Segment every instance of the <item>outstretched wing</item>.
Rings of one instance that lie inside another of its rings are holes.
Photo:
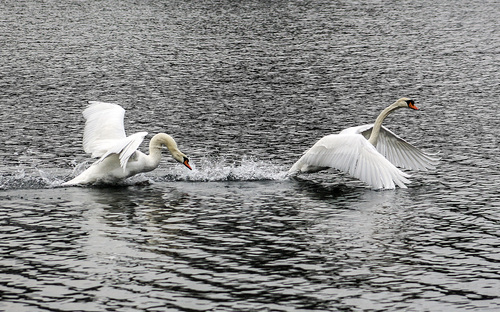
[[[115,144],[117,140],[121,140],[126,138],[126,135],[124,127],[124,118],[125,110],[120,106],[115,104],[92,101],[89,101],[90,106],[83,111],[83,115],[86,121],[83,139],[83,143],[84,151],[92,155],[92,157],[100,157],[106,153],[110,147]]]
[[[413,170],[422,170],[435,169],[435,166],[438,164],[439,158],[432,154],[423,152],[394,133],[382,125],[376,147],[376,149],[393,164],[398,167]],[[367,140],[370,136],[373,128],[373,124],[369,124],[361,126],[346,129],[340,133],[342,134],[349,133],[357,133],[362,134]]]
[[[96,163],[100,162],[110,155],[113,154],[119,154],[120,165],[125,171],[126,165],[129,159],[136,151],[146,135],[147,135],[147,132],[140,132],[129,136],[123,139],[117,140],[113,142],[108,146],[106,151]]]
[[[289,174],[316,171],[327,167],[337,169],[347,173],[377,189],[383,188],[388,189],[394,189],[396,184],[402,188],[406,188],[405,183],[409,183],[408,176],[397,168],[382,155],[360,134],[333,134],[322,138],[307,151],[290,169]]]
[[[119,154],[120,165],[125,169],[129,159],[135,152],[146,136],[148,132],[142,132],[136,133],[127,137],[124,128],[124,117],[125,111],[121,106],[114,104],[94,101],[90,101],[90,106],[84,110],[83,114],[86,121],[83,140],[83,144],[85,152],[92,154],[92,157],[100,157],[99,162],[103,160],[108,156],[112,154]]]

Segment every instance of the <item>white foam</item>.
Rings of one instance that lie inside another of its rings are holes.
[[[287,172],[286,168],[282,165],[278,165],[263,161],[245,157],[240,161],[234,162],[230,162],[221,156],[220,158],[204,158],[192,163],[192,171],[187,170],[182,166],[178,166],[172,167],[170,171],[162,180],[171,181],[247,181],[270,180],[282,180],[286,178]]]
[[[11,173],[5,174],[0,175],[0,190],[17,189],[25,189],[48,188],[54,187],[60,185],[63,181],[54,174],[47,170],[43,170],[35,168],[18,168],[15,172]]]
[[[161,164],[159,168],[152,172],[134,176],[121,183],[125,185],[138,183],[148,180],[153,182],[178,181],[193,181],[204,182],[227,181],[249,181],[282,180],[286,179],[287,175],[287,168],[281,165],[245,157],[239,161],[228,161],[222,157],[217,158],[205,158],[193,161],[191,165],[194,170],[189,170],[185,167],[177,163]],[[75,165],[71,173],[58,169],[18,168],[15,172],[4,173],[0,174],[0,190],[21,189],[51,188],[60,186],[63,182],[80,173],[88,167],[89,163],[85,162],[80,164]]]

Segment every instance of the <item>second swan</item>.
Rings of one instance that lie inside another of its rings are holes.
[[[423,170],[434,169],[439,159],[430,154],[424,153],[389,130],[381,125],[383,121],[392,111],[401,108],[407,108],[418,110],[413,100],[406,98],[401,98],[381,112],[374,124],[363,125],[346,129],[337,134],[328,135],[322,138],[309,149],[303,155],[291,168],[288,173],[292,176],[301,173],[310,173],[332,168],[345,172],[369,185],[375,189],[394,189],[396,184],[402,188],[406,188],[405,183],[409,183],[409,175],[399,170],[396,166],[408,169]]]

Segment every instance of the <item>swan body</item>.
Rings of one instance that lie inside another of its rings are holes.
[[[337,134],[328,135],[322,138],[309,149],[303,155],[291,168],[287,174],[294,175],[301,173],[310,173],[332,168],[345,172],[376,189],[394,189],[396,185],[402,188],[406,188],[405,183],[409,183],[409,175],[401,171],[396,166],[408,169],[423,170],[434,169],[439,159],[421,151],[386,128],[382,126],[382,121],[393,111],[403,107],[418,110],[413,100],[406,98],[401,98],[381,112],[374,124],[363,125],[346,129]]]
[[[64,186],[100,183],[114,183],[139,173],[151,171],[158,167],[161,157],[161,149],[165,145],[174,159],[191,169],[187,156],[178,149],[175,141],[170,135],[163,133],[156,134],[151,140],[149,146],[149,156],[137,150],[148,132],[139,132],[126,137],[124,126],[124,109],[119,105],[108,103],[89,101],[90,106],[84,110],[83,115],[86,121],[83,139],[84,151],[99,159],[92,164],[89,168],[73,179],[62,184]]]

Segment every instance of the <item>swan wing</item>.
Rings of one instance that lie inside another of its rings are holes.
[[[337,169],[347,173],[377,189],[383,188],[388,189],[394,189],[396,184],[402,188],[406,188],[405,183],[409,183],[408,175],[398,169],[381,154],[360,134],[333,134],[322,138],[307,151],[292,167],[289,172],[291,174],[298,172],[308,171],[309,168],[323,168],[328,167]]]
[[[147,132],[139,132],[122,139],[115,140],[108,146],[107,150],[101,157],[97,162],[97,163],[102,161],[108,156],[112,154],[119,154],[120,165],[125,171],[127,163],[131,156],[135,153],[147,134]]]
[[[432,154],[423,152],[394,133],[382,125],[380,131],[376,149],[393,164],[398,167],[413,170],[424,170],[435,169],[435,166],[438,164],[439,158]],[[370,136],[373,128],[373,124],[370,124],[357,127],[349,128],[340,133],[357,133],[362,134],[367,140]]]
[[[83,143],[84,151],[92,155],[92,157],[101,157],[111,149],[115,149],[113,145],[121,145],[117,142],[127,138],[124,127],[124,118],[125,110],[120,106],[115,104],[93,101],[89,101],[89,106],[83,111],[83,115],[86,120],[85,128],[83,138]]]

